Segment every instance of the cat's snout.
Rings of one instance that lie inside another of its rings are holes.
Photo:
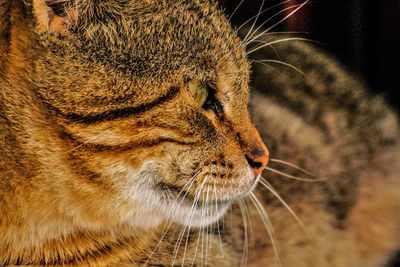
[[[264,144],[263,147],[257,148],[256,148],[245,154],[245,157],[251,168],[256,178],[259,176],[266,166],[269,160],[269,153]]]
[[[243,132],[237,133],[237,137],[242,149],[243,153],[255,176],[255,178],[259,176],[266,166],[269,160],[269,152],[261,137],[255,127],[251,123],[249,127],[248,125]]]

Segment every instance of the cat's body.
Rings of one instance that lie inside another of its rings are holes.
[[[250,220],[242,220],[243,207],[234,201],[232,212],[226,212],[232,200],[247,192],[258,173],[257,164],[266,164],[261,152],[268,154],[248,118],[247,105],[248,64],[241,43],[216,5],[203,1],[100,1],[79,1],[65,16],[55,16],[41,0],[29,1],[1,1],[0,6],[0,145],[0,265],[13,265],[176,266],[238,266],[246,261],[251,266],[272,266],[278,260],[264,224],[251,201],[246,199]],[[280,59],[302,69],[304,76],[291,69],[276,70],[254,65],[254,86],[260,91],[252,97],[253,120],[270,152],[271,158],[284,160],[302,167],[313,173],[319,182],[296,181],[265,170],[263,175],[294,211],[302,222],[297,222],[289,211],[274,195],[259,184],[255,193],[270,216],[283,266],[380,266],[396,250],[399,190],[400,153],[397,116],[379,99],[370,99],[359,83],[347,74],[332,60],[308,45],[294,42],[275,46],[276,51],[264,48],[256,58],[271,59],[277,51]],[[214,85],[215,105],[202,111],[183,89],[192,78]],[[183,191],[187,197],[200,200],[199,206],[209,207],[209,215],[202,209],[196,212],[173,201]],[[296,176],[305,174],[272,160],[269,166]],[[205,234],[197,228],[202,222]],[[173,214],[173,223],[169,222],[168,214]],[[247,244],[249,253],[242,257]],[[251,169],[256,175],[247,174]]]

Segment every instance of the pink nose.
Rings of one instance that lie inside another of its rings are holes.
[[[251,168],[254,173],[255,177],[259,176],[266,166],[269,160],[269,155],[268,151],[265,146],[264,144],[262,148],[256,148],[246,154],[245,156]]]

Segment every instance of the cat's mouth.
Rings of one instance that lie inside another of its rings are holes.
[[[187,199],[183,199],[177,198],[177,201],[173,201],[168,204],[169,210],[169,218],[174,221],[185,226],[194,227],[204,227],[217,221],[224,215],[227,210],[231,206],[232,200],[216,201],[204,201],[198,200],[198,201]]]
[[[163,182],[158,183],[157,188],[165,197],[166,201],[164,202],[168,218],[183,225],[191,227],[203,227],[218,221],[225,213],[235,199],[246,197],[255,187],[261,175],[254,179],[249,187],[243,192],[239,192],[230,198],[216,199],[211,197],[216,195],[216,191],[212,189],[203,192],[203,198],[199,197],[199,193],[194,197],[182,188],[178,186],[162,183]]]
[[[199,198],[199,193],[195,198],[182,188],[172,185],[161,183],[159,183],[157,187],[162,192],[166,200],[164,203],[165,207],[166,215],[169,219],[183,225],[193,227],[204,227],[219,220],[230,206],[233,200],[227,199],[216,200],[207,198],[207,192],[205,192],[205,198]],[[213,194],[213,192],[208,191],[209,195]]]

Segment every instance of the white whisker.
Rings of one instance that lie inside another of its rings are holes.
[[[263,35],[264,34],[268,32],[275,27],[281,23],[286,20],[291,16],[294,14],[305,5],[310,1],[308,0],[306,0],[301,4],[294,10],[287,15],[276,23],[265,30],[259,34],[254,37],[253,38],[253,39],[257,39]]]
[[[283,164],[294,168],[301,171],[306,174],[311,175],[309,176],[315,177],[315,175],[314,175],[310,172],[305,169],[298,166],[294,164],[283,160],[277,159],[272,159],[271,157],[270,162],[274,162]]]
[[[181,229],[180,234],[178,236],[177,241],[174,248],[173,260],[171,264],[171,266],[174,266],[175,261],[179,250],[182,239],[186,231],[186,225],[182,228]]]
[[[183,255],[181,267],[185,266],[184,265],[185,260],[186,256],[187,249],[189,237],[190,235],[190,228],[188,228],[188,230],[185,243],[184,253]],[[191,223],[191,220],[190,221]]]
[[[224,252],[222,244],[221,234],[220,231],[219,222],[217,222],[217,228],[219,240],[220,248],[222,254],[222,258],[225,259]],[[216,189],[216,182],[214,179],[214,193],[215,205],[216,215],[218,212],[218,203]],[[225,264],[224,265],[225,267]]]
[[[281,260],[280,258],[279,251],[272,224],[270,219],[267,213],[261,204],[256,197],[252,191],[250,194],[250,199],[253,203],[253,204],[256,208],[264,224],[271,241],[278,266],[282,266]]]
[[[263,0],[260,6],[260,8],[257,14],[257,15],[254,20],[253,23],[246,36],[244,37],[243,41],[245,44],[247,39],[249,35],[249,33],[250,35],[257,21],[262,10],[263,6],[265,2],[265,0]]]
[[[186,223],[184,224],[190,225],[195,211],[195,206],[196,208],[199,199],[197,195],[196,194],[195,201],[194,199],[189,215],[190,213],[190,218],[188,223]],[[188,228],[188,232],[187,237],[185,243],[184,256],[183,254],[182,266],[184,266],[185,256],[186,258],[186,252],[189,236],[190,232],[190,228]]]
[[[243,201],[242,199],[238,199],[238,202],[240,210],[242,217],[244,229],[244,242],[243,246],[242,259],[241,266],[246,266],[247,259],[248,255],[248,233],[247,218],[245,215],[245,213],[243,205]]]
[[[267,67],[273,69],[273,70],[281,73],[281,71],[276,69],[276,68],[273,67],[266,63],[262,62],[255,62],[258,63]],[[253,62],[252,60],[251,62]]]
[[[207,225],[206,236],[206,245],[205,262],[205,266],[207,266],[208,255],[209,243],[209,224]],[[207,187],[207,192],[206,199],[205,203],[208,203],[209,199],[209,184]],[[206,209],[206,215],[207,215],[211,216],[208,214],[209,210],[208,212],[208,207],[209,206],[205,205]]]
[[[235,31],[237,32],[244,26],[258,15],[261,15],[262,14],[276,7],[284,4],[290,1],[291,0],[288,0],[284,1],[280,3],[274,5],[264,10],[260,13],[258,14],[258,13],[247,20],[238,27]]]
[[[266,59],[264,60],[253,60],[253,62],[259,63],[264,62],[280,64],[288,67],[293,69],[298,72],[302,75],[305,76],[305,73],[296,67],[291,64],[276,60]]]
[[[177,196],[176,200],[178,200],[179,197],[185,188],[185,187],[189,185],[188,190],[187,188],[186,193],[183,197],[178,206],[180,206],[184,200],[194,182],[195,179],[201,170],[199,170],[193,175],[191,179],[188,180],[181,190]],[[155,247],[152,251],[145,264],[149,263],[148,262],[152,257],[155,252],[158,248],[162,241],[165,237],[173,222],[172,220],[164,231],[160,239]],[[171,219],[172,217],[176,215],[177,211],[178,210],[175,210],[168,215],[167,220]]]
[[[269,46],[273,44],[290,41],[308,41],[312,42],[312,40],[305,38],[295,37],[291,37],[289,38],[285,38],[277,40],[271,41],[256,47],[247,52],[247,55],[249,55],[254,52],[267,46]]]
[[[201,209],[201,222],[200,226],[201,238],[201,266],[203,266],[203,262],[204,258],[203,259],[204,253],[204,226],[205,222],[204,218],[205,212],[205,205],[204,196],[203,199]],[[199,191],[200,192],[202,192],[203,187],[207,179],[205,177],[204,180]]]
[[[190,228],[189,223],[190,223],[199,199],[202,192],[202,189],[206,181],[206,179],[204,179],[198,191],[195,196],[195,200],[194,200],[189,213],[189,217],[188,215],[185,220],[185,224],[184,229],[188,228],[188,231],[190,231]],[[185,243],[184,256],[182,264],[183,265],[186,254],[187,241],[187,239]],[[172,265],[175,261],[177,255],[175,253]],[[180,245],[180,243],[183,237],[183,234],[181,238],[180,237],[178,248]],[[197,252],[197,247],[196,250]],[[188,234],[189,236],[189,233]],[[188,237],[187,238],[188,240]]]
[[[278,12],[270,17],[255,29],[253,33],[249,36],[248,41],[246,41],[245,46],[247,46],[255,40],[256,40],[261,36],[262,36],[269,31],[265,30],[264,30],[261,35],[259,34],[255,37],[253,37],[257,32],[260,29],[269,21],[273,19],[275,17],[286,11],[300,6],[300,4],[296,5],[294,5],[283,9]]]
[[[229,17],[228,20],[230,21],[235,13],[237,11],[244,1],[245,0],[241,0],[241,1],[236,7]]]
[[[197,242],[195,251],[192,261],[191,265],[192,267],[194,263],[196,258],[199,244],[201,232],[201,228],[199,231]]]
[[[275,173],[288,178],[295,180],[306,182],[321,182],[329,180],[327,178],[321,179],[314,179],[306,178],[295,176],[288,174],[285,173],[281,171],[279,171],[270,167],[265,167],[265,170],[267,170]]]
[[[286,208],[295,219],[298,223],[302,229],[307,235],[310,239],[311,238],[311,234],[309,232],[306,228],[304,224],[296,214],[290,207],[282,198],[272,186],[265,178],[261,177],[260,182],[263,186],[267,188]]]
[[[251,240],[253,245],[254,245],[254,235],[252,222],[251,218],[251,214],[248,211],[248,207],[246,202],[247,198],[243,200],[244,207],[245,209],[244,208],[245,213],[248,218],[248,222],[250,231]]]

